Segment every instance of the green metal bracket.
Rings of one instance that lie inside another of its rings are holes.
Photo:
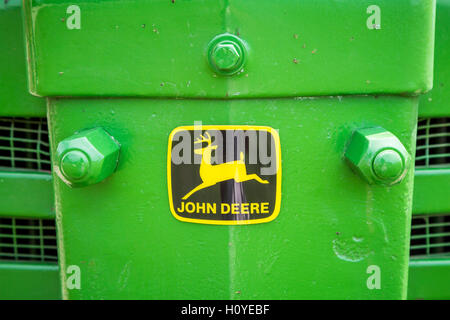
[[[413,3],[409,0],[378,0],[382,23],[376,29],[366,25],[372,15],[366,11],[373,4],[373,0],[357,0],[335,1],[331,4],[314,0],[300,1],[282,0],[275,3],[271,0],[219,1],[156,1],[152,0],[130,1],[86,1],[77,5],[68,0],[25,0],[25,20],[29,58],[30,86],[32,93],[43,96],[136,96],[159,97],[211,98],[285,97],[354,94],[400,94],[417,95],[432,88],[432,76],[435,0],[420,0]],[[208,45],[215,36],[225,33],[234,35],[246,43],[246,60],[244,71],[232,77],[215,76],[219,68],[211,69],[208,60]]]

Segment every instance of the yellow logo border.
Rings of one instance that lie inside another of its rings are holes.
[[[279,215],[281,204],[281,150],[279,134],[276,130],[270,127],[266,126],[231,125],[201,125],[201,130],[207,130],[211,129],[220,130],[230,130],[228,129],[267,131],[273,136],[275,144],[275,149],[277,153],[277,171],[276,169],[277,178],[276,197],[274,210],[271,216],[262,219],[248,220],[217,220],[195,219],[187,218],[179,216],[175,211],[173,206],[171,172],[171,158],[173,136],[177,133],[182,131],[198,129],[199,127],[191,125],[192,126],[180,126],[173,129],[169,136],[167,166],[167,175],[168,191],[170,210],[174,218],[180,221],[200,224],[219,225],[244,225],[265,223],[273,221]]]

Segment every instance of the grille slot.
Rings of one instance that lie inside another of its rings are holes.
[[[48,128],[46,118],[28,118],[6,117],[0,117],[0,170],[7,171],[32,171],[51,172],[51,166],[49,145]]]
[[[0,260],[17,261],[24,261],[57,262],[57,246],[55,220],[49,219],[10,218],[0,217]]]
[[[435,168],[450,167],[450,117],[444,117],[442,118],[425,118],[419,119],[418,124],[416,158],[416,168]]]
[[[412,222],[411,239],[410,254],[412,258],[446,256],[450,256],[450,214],[438,214],[434,215],[419,215],[413,216]]]

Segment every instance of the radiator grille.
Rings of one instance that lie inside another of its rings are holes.
[[[57,262],[57,250],[55,220],[49,219],[9,218],[0,217],[0,260],[53,262]]]
[[[416,168],[431,168],[450,167],[450,117],[444,117],[442,118],[423,118],[418,120],[416,163]]]
[[[49,172],[51,169],[48,130],[46,118],[28,118],[0,117],[0,170],[17,171],[38,171]]]
[[[442,256],[450,256],[450,214],[438,214],[434,215],[419,215],[413,216],[412,222],[411,239],[410,254],[412,258]]]

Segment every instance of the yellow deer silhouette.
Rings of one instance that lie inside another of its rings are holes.
[[[240,160],[228,162],[222,164],[212,165],[211,162],[211,156],[212,150],[218,149],[216,145],[212,146],[211,143],[211,137],[208,132],[206,132],[207,138],[201,135],[201,139],[199,138],[193,143],[196,144],[207,142],[207,146],[204,148],[194,150],[195,153],[202,155],[202,161],[200,167],[200,176],[203,182],[188,193],[181,199],[185,200],[188,199],[192,194],[202,189],[215,185],[216,183],[228,180],[233,179],[237,182],[242,182],[250,180],[255,180],[263,184],[268,184],[269,182],[260,178],[257,174],[252,174],[248,175],[246,169],[243,152],[240,153]]]

